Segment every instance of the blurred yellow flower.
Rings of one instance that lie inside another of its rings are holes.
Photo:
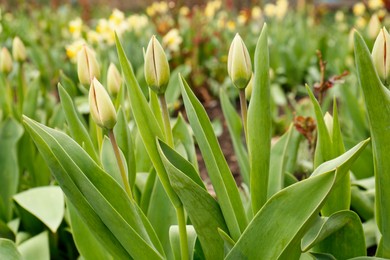
[[[335,14],[335,21],[339,23],[343,22],[345,18],[344,12],[342,11],[337,11]]]
[[[281,20],[286,14],[288,10],[288,1],[286,0],[277,0],[276,5],[276,10],[275,15],[278,20]]]
[[[234,30],[235,32],[236,26],[236,25],[234,21],[230,20],[226,23],[226,25],[227,29],[233,32]]]
[[[186,6],[184,6],[180,8],[179,13],[181,16],[186,16],[190,13],[190,9]]]
[[[214,0],[216,1],[212,1],[208,2],[206,6],[204,11],[206,16],[206,17],[211,18],[214,16],[217,11],[221,8],[222,2],[219,0]]]
[[[376,12],[376,13],[379,19],[383,19],[386,15],[387,13],[386,9],[382,8],[380,9]]]
[[[238,24],[243,25],[247,22],[248,18],[245,12],[243,11],[241,11],[238,16],[237,19]]]
[[[110,45],[114,43],[115,41],[115,34],[114,32],[115,28],[116,27],[112,28],[109,22],[105,19],[99,19],[98,24],[96,28],[96,31],[106,43],[110,44]],[[118,33],[119,35],[121,31],[117,31]]]
[[[274,17],[276,13],[276,5],[268,3],[269,4],[266,4],[264,8],[264,12],[267,17]]]
[[[159,14],[163,14],[167,12],[169,7],[168,8],[168,4],[166,2],[160,1],[162,2],[155,2],[151,5],[147,7],[146,12],[148,15],[148,16],[152,17],[159,13]]]
[[[378,9],[384,6],[383,1],[381,0],[369,0],[368,3],[368,5],[369,9],[374,10]]]
[[[76,18],[76,19],[70,21],[68,27],[70,33],[73,38],[79,38],[81,35],[82,27],[83,23],[81,19],[80,18]]]
[[[253,19],[260,19],[262,14],[261,8],[257,6],[256,6],[252,8],[251,15]]]
[[[175,29],[172,29],[163,37],[162,42],[164,46],[165,47],[169,49],[170,51],[175,52],[179,50],[180,44],[181,44],[183,40],[179,33],[178,29],[174,28]]]
[[[124,21],[125,17],[124,13],[121,11],[117,9],[114,9],[112,13],[109,18],[109,20],[110,22],[116,24],[114,25],[118,25],[120,24]]]
[[[103,40],[102,39],[102,38],[100,34],[93,30],[91,30],[87,32],[87,38],[88,42],[93,43],[98,43]]]
[[[353,12],[355,16],[361,16],[365,13],[366,9],[365,5],[362,3],[358,3],[354,5],[353,8]]]
[[[356,27],[360,29],[366,28],[365,27],[367,23],[366,20],[362,17],[358,17],[355,22]]]
[[[76,62],[76,58],[78,53],[82,48],[85,43],[86,42],[82,39],[80,39],[66,46],[66,55],[74,62]]]
[[[128,26],[130,31],[139,32],[143,30],[148,24],[149,21],[148,20],[147,16],[134,14],[135,15],[132,15],[127,18]]]

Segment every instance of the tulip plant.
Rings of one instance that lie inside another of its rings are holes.
[[[309,119],[293,123],[279,139],[272,143],[273,121],[270,76],[270,61],[268,27],[264,23],[252,57],[241,37],[237,34],[232,41],[228,55],[227,70],[233,84],[239,93],[241,118],[225,89],[220,89],[220,101],[240,169],[242,184],[238,185],[226,160],[208,115],[183,75],[171,72],[165,52],[156,37],[152,37],[144,53],[144,77],[149,89],[143,90],[124,48],[119,37],[115,37],[118,61],[110,64],[105,78],[94,51],[84,44],[77,57],[78,86],[64,75],[58,85],[60,104],[57,124],[43,121],[35,115],[26,113],[24,107],[29,105],[28,95],[23,71],[26,53],[22,42],[16,37],[13,46],[13,58],[18,64],[19,83],[14,94],[12,88],[7,89],[6,103],[8,120],[0,126],[0,146],[9,148],[0,150],[0,160],[6,160],[12,177],[18,178],[19,170],[10,166],[16,159],[16,145],[21,137],[32,152],[43,171],[49,167],[56,183],[45,182],[43,186],[16,194],[17,182],[0,176],[5,183],[12,184],[0,190],[0,231],[10,235],[0,239],[0,259],[48,259],[47,250],[30,250],[58,239],[57,231],[67,225],[80,256],[85,259],[367,259],[390,259],[390,174],[390,93],[387,85],[389,70],[387,52],[390,37],[386,29],[382,29],[373,47],[372,56],[360,34],[356,32],[354,36],[356,67],[369,121],[370,138],[361,138],[352,144],[345,142],[339,115],[345,107],[339,108],[338,97],[334,97],[332,111],[326,112],[310,87],[306,86],[309,104],[315,118],[317,130],[312,150],[303,148],[308,143],[299,132],[307,131]],[[356,178],[354,164],[362,160],[374,161],[374,178]],[[19,233],[21,220],[26,230],[33,221],[43,223],[49,230],[28,238]],[[171,117],[169,98],[175,91],[180,92],[185,110],[175,118]],[[12,57],[6,48],[1,51],[0,68],[6,82],[13,65]],[[313,157],[310,174],[297,177],[298,156]],[[89,115],[81,115],[74,93],[77,88],[88,97]],[[199,173],[195,142],[201,153],[211,184],[207,186]],[[17,206],[21,219],[13,219],[13,200]],[[375,246],[376,257],[367,257],[367,248]],[[357,101],[350,95],[349,104]]]

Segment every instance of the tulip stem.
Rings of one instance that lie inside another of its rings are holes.
[[[127,176],[122,158],[120,152],[119,148],[116,141],[115,135],[113,131],[114,130],[109,130],[109,136],[115,155],[120,172],[121,176],[126,192],[131,200],[133,200],[133,198],[131,190]]]
[[[248,140],[247,123],[247,103],[245,93],[245,89],[240,89],[239,92],[240,101],[241,111],[242,118],[244,130],[245,138],[247,146],[248,144]]]
[[[22,115],[23,113],[23,107],[25,92],[26,92],[25,88],[24,69],[23,62],[19,62],[18,81],[18,86],[17,90],[18,96],[18,103],[19,115]]]
[[[160,103],[162,110],[163,118],[164,122],[165,134],[166,140],[169,146],[173,148],[174,148],[174,145],[172,132],[170,123],[169,114],[167,106],[166,99],[164,94],[160,94],[159,97]]]
[[[181,260],[188,260],[189,253],[188,250],[188,243],[186,226],[186,222],[184,210],[183,206],[181,206],[176,208],[176,213],[178,222],[179,232],[180,241],[181,253]]]
[[[7,106],[8,112],[10,117],[13,117],[13,101],[14,101],[12,88],[10,83],[7,77],[5,78],[6,86],[6,94]]]

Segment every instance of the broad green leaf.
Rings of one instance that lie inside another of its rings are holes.
[[[218,204],[206,190],[203,184],[199,186],[200,179],[192,165],[166,144],[159,140],[159,150],[161,157],[168,172],[172,186],[175,190],[182,201],[191,222],[195,229],[202,247],[206,259],[219,259],[223,258],[224,252],[224,243],[218,232],[218,228],[226,232],[228,231],[220,208]]]
[[[13,198],[19,205],[42,221],[53,233],[56,233],[58,228],[60,225],[64,216],[64,208],[65,206],[63,193],[60,187],[56,186],[49,186],[45,187],[39,187],[30,189],[21,193],[16,194]]]
[[[21,260],[23,259],[22,256],[19,251],[18,251],[16,246],[15,243],[10,240],[2,238],[0,238],[0,259],[15,260]]]
[[[100,260],[113,259],[105,249],[105,248],[96,238],[88,227],[88,226],[84,221],[78,214],[76,209],[71,202],[67,201],[67,208],[69,212],[71,230],[75,244],[81,256],[86,260]]]
[[[157,145],[155,141],[155,137],[163,138],[164,134],[146,100],[135,77],[132,67],[125,54],[122,46],[117,36],[116,37],[116,45],[119,59],[126,83],[128,89],[131,108],[141,136],[147,151],[152,161],[157,173],[164,188],[175,207],[180,207],[181,203],[170,184],[168,177],[157,150]]]
[[[231,236],[232,236],[233,240],[237,240],[247,225],[247,220],[237,187],[228,165],[225,159],[208,117],[206,111],[183,78],[182,77],[180,83],[182,91],[182,95],[188,118],[201,152],[212,183],[214,188]]]
[[[272,127],[271,120],[271,114],[269,74],[269,62],[268,39],[267,25],[265,23],[257,43],[254,58],[254,71],[253,88],[251,98],[248,109],[248,149],[250,165],[250,185],[252,208],[253,213],[256,214],[267,201],[270,160],[271,142]]]
[[[313,258],[315,260],[337,260],[334,256],[330,254],[322,253],[310,252],[310,254]]]
[[[185,65],[180,65],[174,69],[171,73],[169,82],[166,91],[166,97],[168,105],[168,106],[172,105],[176,102],[177,102],[180,95],[180,91],[179,84],[180,76],[181,74],[184,78],[185,77],[191,72],[191,70],[190,66],[183,64]]]
[[[287,161],[291,155],[299,152],[296,150],[291,151],[290,149],[299,147],[294,146],[290,143],[294,129],[291,125],[288,131],[272,146],[271,151],[271,156],[270,161],[271,163],[270,168],[270,172],[268,186],[268,198],[280,190],[284,187],[284,179],[286,168]]]
[[[49,239],[47,230],[23,242],[22,244],[18,245],[18,250],[21,254],[23,260],[34,260],[38,259],[43,260],[50,260]]]
[[[316,245],[315,252],[319,251],[325,253],[330,253],[337,259],[347,259],[358,256],[365,255],[366,251],[365,241],[363,229],[359,216],[354,211],[343,210],[345,211],[340,211],[333,214],[327,218],[318,217],[318,221],[306,234],[303,238],[301,246],[302,250],[306,251]],[[337,243],[337,247],[333,245]]]
[[[225,91],[221,88],[220,94],[220,98],[222,110],[225,117],[235,153],[240,168],[240,172],[244,182],[248,185],[250,184],[249,177],[249,167],[248,154],[243,143],[242,137],[243,129],[242,122],[240,117],[231,103]]]
[[[181,259],[180,240],[179,229],[177,225],[172,225],[169,230],[169,234],[170,244],[174,255],[174,259],[179,260]],[[195,245],[197,239],[197,235],[193,226],[187,224],[186,228],[188,240],[188,244],[189,260],[195,259],[193,257],[194,253]]]
[[[135,147],[134,143],[128,123],[126,119],[125,114],[122,108],[119,108],[117,115],[117,123],[114,128],[114,133],[116,137],[118,145],[121,150],[122,151],[127,163],[128,172],[128,176],[130,187],[133,187],[135,183],[136,173]]]
[[[149,92],[150,101],[149,99],[150,105],[150,107],[161,129],[164,129],[163,116],[161,110],[159,99],[156,93],[150,89]]]
[[[389,216],[390,208],[390,192],[389,188],[390,182],[390,130],[390,91],[384,86],[383,86],[373,65],[370,53],[362,37],[355,31],[354,41],[355,47],[355,55],[357,71],[360,85],[363,90],[364,97],[370,125],[370,129],[372,141],[376,187],[376,194],[375,198],[376,204],[376,217],[378,226],[382,236],[377,252],[377,256],[390,258],[390,220]]]
[[[0,181],[1,185],[0,194],[0,218],[6,222],[10,220],[12,216],[12,196],[16,194],[19,182],[19,172],[17,152],[17,144],[23,133],[23,129],[17,121],[11,118],[8,118],[0,124],[0,166]]]
[[[357,187],[352,185],[351,190],[351,208],[364,220],[368,220],[374,217],[374,200],[372,197],[372,199],[368,196],[366,191],[361,190]]]
[[[80,202],[72,200],[70,196],[82,192],[82,198],[86,199],[93,210],[118,240],[125,250],[135,258],[140,259],[163,258],[162,251],[159,244],[153,244],[151,240],[156,241],[153,237],[155,233],[150,233],[151,229],[145,229],[145,220],[140,216],[140,212],[134,202],[129,199],[124,191],[113,178],[103,171],[88,155],[79,145],[66,135],[56,130],[46,127],[27,118],[24,118],[25,124],[35,141],[38,147],[45,156],[47,161],[60,184],[66,194],[75,207],[79,206]],[[71,182],[75,187],[72,194],[65,189]],[[61,178],[66,177],[71,179],[69,181],[61,183]],[[89,221],[86,217],[84,221]],[[80,208],[76,209],[80,212]]]
[[[185,152],[189,161],[192,163],[196,170],[197,168],[198,170],[198,165],[196,152],[192,132],[191,133],[188,125],[185,121],[181,113],[180,112],[175,123],[172,129],[172,133],[174,137],[175,145],[176,146],[180,143],[184,146]]]
[[[224,241],[224,245],[225,253],[226,254],[234,247],[235,243],[227,233],[222,230],[223,229],[218,228],[218,231],[221,237]]]
[[[38,101],[38,97],[41,85],[39,84],[41,83],[39,77],[38,77],[32,81],[29,85],[28,89],[27,90],[26,97],[25,101],[23,105],[23,114],[32,118],[36,118],[37,106]]]
[[[91,139],[85,126],[82,122],[80,114],[78,112],[72,99],[61,84],[58,84],[58,89],[61,102],[63,109],[69,128],[70,133],[72,137],[80,146],[84,147],[88,154],[97,162],[99,161],[98,158],[99,158]]]
[[[148,209],[150,204],[150,200],[155,182],[156,176],[157,178],[155,169],[152,169],[148,174],[148,175],[144,188],[140,191],[142,192],[140,206],[144,213],[147,214]]]
[[[357,257],[349,259],[350,260],[386,260],[387,258],[374,257],[362,256],[361,257]]]
[[[13,231],[6,223],[1,220],[0,221],[0,238],[4,238],[9,239],[13,241],[15,241],[15,236],[16,232]]]
[[[317,216],[329,193],[340,178],[343,178],[339,174],[345,174],[346,171],[340,171],[337,169],[349,167],[356,159],[368,143],[367,140],[360,143],[342,156],[342,159],[336,158],[330,167],[318,167],[321,171],[309,178],[286,188],[277,193],[267,201],[267,202],[255,216],[233,248],[225,259],[276,259],[280,257],[282,259],[293,259],[298,258],[301,253],[300,246],[300,241]]]

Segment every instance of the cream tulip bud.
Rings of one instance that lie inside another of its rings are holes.
[[[327,111],[324,116],[324,121],[329,134],[331,137],[333,134],[333,118]]]
[[[372,15],[369,21],[368,26],[368,35],[370,39],[374,39],[378,34],[381,29],[381,23],[377,15],[375,14],[373,15]]]
[[[0,54],[0,71],[5,74],[9,74],[12,70],[13,66],[13,63],[11,55],[8,50],[7,48],[3,47]]]
[[[238,89],[243,89],[247,86],[252,76],[252,68],[249,53],[244,43],[238,33],[237,33],[232,42],[229,50],[228,59],[228,73],[234,84]]]
[[[150,40],[145,54],[145,60],[144,69],[145,79],[149,87],[155,92],[159,95],[164,94],[168,84],[170,76],[170,71],[168,61],[164,51],[161,45],[158,41],[154,35]]]
[[[22,62],[26,60],[26,51],[25,47],[23,43],[18,36],[13,39],[12,49],[12,53],[14,60],[19,61],[17,62]]]
[[[106,90],[100,82],[95,78],[93,78],[90,88],[89,93],[89,101],[90,111],[92,118],[95,122],[95,123],[101,127],[109,130],[113,129],[117,121],[117,117],[115,108],[111,100],[109,95]]]
[[[93,78],[99,78],[100,76],[100,68],[94,53],[87,45],[84,45],[78,53],[77,60],[77,70],[80,83],[84,85],[90,85]]]
[[[373,63],[375,67],[380,78],[385,81],[388,79],[390,70],[390,61],[389,57],[390,51],[390,36],[386,29],[387,28],[382,28],[379,33],[374,44],[372,51],[372,55]]]
[[[107,74],[107,84],[109,93],[115,96],[119,93],[122,83],[122,78],[120,73],[115,65],[116,64],[110,63]]]

